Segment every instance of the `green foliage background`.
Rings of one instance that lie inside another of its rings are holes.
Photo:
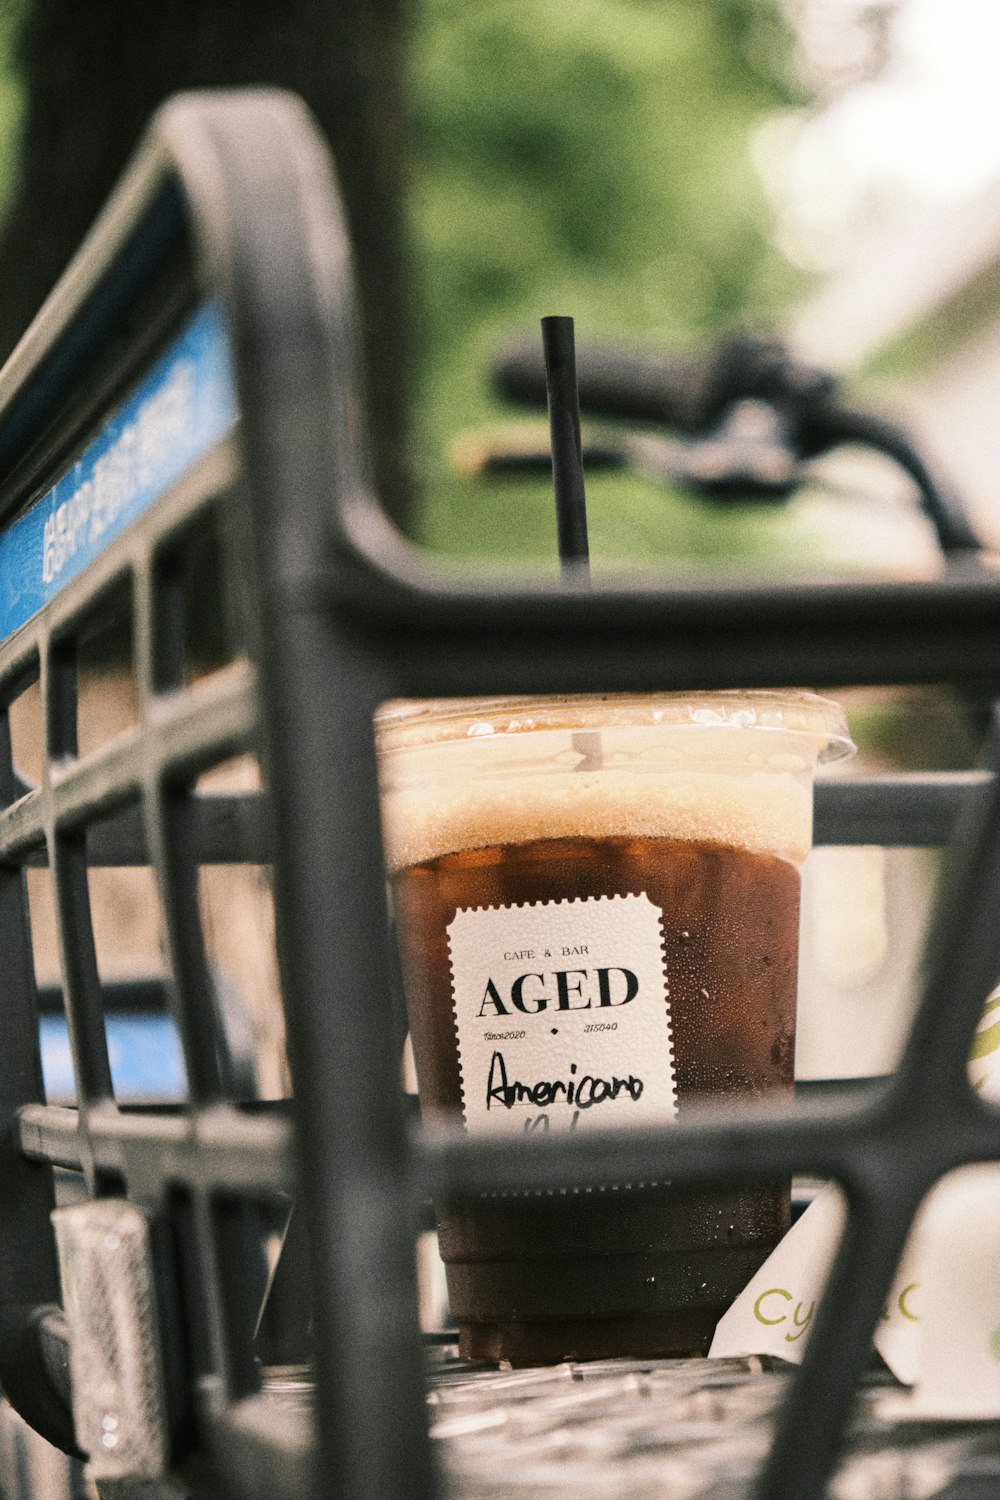
[[[672,348],[705,341],[733,322],[767,323],[794,292],[797,277],[769,243],[767,205],[751,159],[751,132],[765,117],[802,100],[790,66],[792,38],[775,0],[420,0],[412,43],[412,87],[415,116],[412,217],[419,281],[421,539],[438,551],[495,558],[552,557],[554,542],[550,487],[541,481],[483,485],[457,478],[446,461],[449,442],[460,431],[510,418],[488,396],[486,378],[491,352],[513,331],[537,330],[539,316],[553,311],[575,316],[578,340],[615,337]],[[694,560],[727,555],[772,555],[803,543],[783,516],[753,507],[721,518],[645,482],[607,476],[589,482],[592,549],[597,560],[663,555]]]
[[[575,316],[579,341],[619,339],[669,349],[704,346],[732,324],[772,325],[801,289],[801,279],[771,245],[768,204],[752,161],[753,132],[765,119],[806,100],[791,63],[794,41],[782,0],[411,0],[409,37],[412,264],[416,283],[418,377],[413,427],[420,489],[415,527],[419,539],[438,552],[490,563],[515,560],[554,566],[554,524],[549,483],[541,480],[486,484],[463,479],[448,460],[456,435],[512,421],[487,391],[490,356],[512,332],[538,336],[538,318],[552,311]],[[831,524],[807,510],[742,507],[721,512],[637,478],[595,474],[587,483],[594,567],[661,558],[677,568],[737,558],[743,565],[830,560]],[[30,0],[0,0],[0,215],[9,199],[16,169],[23,86],[17,72],[16,35]]]
[[[13,195],[17,177],[17,155],[23,107],[23,86],[17,64],[16,41],[28,0],[0,0],[0,218],[6,210]]]
[[[418,378],[413,428],[420,485],[416,523],[419,539],[440,552],[486,561],[555,559],[551,488],[542,480],[486,485],[459,477],[447,454],[455,435],[512,419],[488,394],[490,356],[511,332],[537,332],[541,315],[561,311],[577,318],[578,340],[620,338],[670,348],[704,344],[733,322],[769,323],[796,292],[797,277],[768,241],[768,207],[750,155],[753,130],[762,120],[803,100],[790,63],[793,40],[780,0],[412,0],[409,39],[412,141],[410,217],[416,285]],[[808,526],[781,512],[750,508],[720,515],[641,480],[604,475],[587,483],[594,566],[658,556],[693,565],[709,559],[797,556],[817,550]],[[0,0],[0,214],[11,197],[22,103],[15,39],[28,0]]]

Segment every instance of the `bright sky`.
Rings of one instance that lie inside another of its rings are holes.
[[[877,80],[854,86],[816,114],[777,121],[762,133],[758,154],[760,165],[783,208],[782,246],[797,262],[831,266],[843,260],[861,236],[929,203],[967,196],[1000,176],[1000,0],[901,0],[891,24],[888,62]],[[842,6],[846,21],[857,8],[857,0],[827,0],[827,14]]]

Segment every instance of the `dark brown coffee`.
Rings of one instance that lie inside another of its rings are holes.
[[[683,838],[612,836],[541,838],[452,852],[396,870],[394,901],[422,1108],[428,1118],[462,1119],[464,1102],[457,1032],[449,928],[460,911],[643,896],[662,916],[662,954],[677,1114],[696,1100],[734,1111],[754,1097],[792,1091],[800,881],[797,865],[774,854]],[[593,1191],[536,1198],[492,1199],[461,1208],[439,1207],[439,1238],[463,1355],[519,1364],[616,1355],[686,1354],[706,1351],[716,1322],[789,1226],[789,1189],[685,1193],[610,1183]],[[509,1088],[494,1091],[492,1103],[531,1124],[541,1105],[572,1111],[576,1079],[596,1073],[604,1028],[611,1029],[637,987],[626,953],[595,969],[585,951],[561,957],[527,948],[517,983],[484,988],[479,1014],[496,1017],[491,1082],[499,1053]],[[517,1064],[517,1037],[587,1009],[587,1064],[565,1063],[558,1085]],[[653,1082],[645,1065],[602,1080],[603,1095],[637,1096]],[[602,1098],[591,1082],[587,1102]]]

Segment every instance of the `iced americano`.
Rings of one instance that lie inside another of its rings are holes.
[[[426,1120],[462,1121],[473,1134],[507,1135],[667,1126],[698,1101],[732,1113],[750,1099],[792,1091],[801,863],[810,847],[814,766],[852,748],[839,707],[808,692],[489,700],[388,705],[378,720],[385,840],[422,1111]],[[463,1354],[521,1364],[624,1354],[694,1353],[707,1348],[715,1323],[789,1226],[789,1187],[676,1193],[661,1185],[623,1181],[549,1195],[496,1196],[438,1210],[439,1239]]]

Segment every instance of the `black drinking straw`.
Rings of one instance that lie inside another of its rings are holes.
[[[571,587],[590,589],[591,583],[574,338],[574,320],[567,316],[546,316],[541,319],[551,440],[558,546],[563,584]],[[600,732],[583,730],[572,733],[572,746],[583,757],[576,770],[599,769],[603,759]]]
[[[589,588],[590,576],[585,493],[581,445],[573,318],[565,316],[548,316],[541,318],[550,428],[559,556],[564,584]]]

